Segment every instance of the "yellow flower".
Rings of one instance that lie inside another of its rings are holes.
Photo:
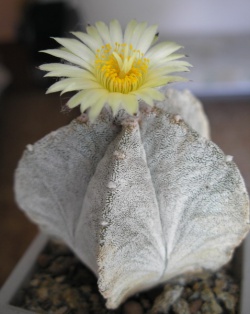
[[[163,94],[159,91],[159,87],[171,82],[187,80],[181,77],[169,75],[174,72],[188,71],[189,63],[178,60],[185,55],[173,53],[182,47],[172,42],[163,42],[155,45],[157,25],[147,27],[147,23],[139,23],[133,20],[129,23],[123,34],[120,23],[113,19],[108,27],[104,22],[98,22],[93,26],[88,26],[85,33],[79,31],[72,34],[78,39],[54,38],[62,47],[58,49],[52,49],[41,51],[67,61],[67,63],[54,63],[41,65],[40,69],[49,72],[44,76],[57,77],[63,78],[48,89],[47,93],[59,92],[64,93],[74,91],[79,91],[68,101],[67,105],[70,109],[79,105],[82,113],[88,109],[89,120],[93,121],[98,116],[104,105],[108,104],[112,109],[115,115],[119,109],[125,109],[130,115],[137,114],[140,100],[153,107],[154,100],[159,101],[164,99]]]

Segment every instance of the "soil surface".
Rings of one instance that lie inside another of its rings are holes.
[[[230,275],[230,267],[228,266],[215,273],[204,272],[194,279],[194,277],[186,283],[183,279],[175,280],[175,281],[136,295],[129,299],[116,310],[108,310],[105,306],[105,301],[98,291],[97,282],[96,278],[74,255],[65,245],[51,241],[43,252],[39,256],[37,262],[36,270],[32,277],[25,287],[20,291],[15,305],[31,310],[37,313],[50,314],[105,314],[109,313],[118,314],[158,314],[162,313],[177,314],[204,314],[237,313],[239,297],[239,288]]]

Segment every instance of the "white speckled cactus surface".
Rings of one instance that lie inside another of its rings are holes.
[[[100,291],[107,300],[107,308],[116,308],[130,295],[164,282],[179,275],[203,269],[215,270],[230,260],[234,249],[246,235],[249,229],[249,204],[247,192],[242,178],[238,169],[230,156],[226,156],[209,138],[208,124],[200,103],[188,91],[182,92],[167,90],[165,102],[157,102],[153,108],[142,107],[136,117],[131,117],[121,110],[115,118],[105,108],[93,124],[82,116],[63,127],[49,134],[25,151],[16,171],[15,189],[17,202],[27,215],[45,231],[65,241],[82,261],[96,274]]]

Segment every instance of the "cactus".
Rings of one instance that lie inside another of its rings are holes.
[[[50,87],[47,92],[60,92],[78,91],[67,103],[68,108],[79,106],[83,114],[69,125],[51,133],[33,145],[29,144],[16,170],[15,189],[17,201],[26,214],[46,232],[63,240],[75,253],[98,277],[99,290],[107,300],[107,307],[113,309],[119,306],[126,298],[135,293],[165,282],[175,277],[204,269],[215,270],[227,262],[231,257],[234,249],[242,240],[249,230],[249,200],[243,180],[230,155],[226,157],[219,148],[209,140],[209,125],[200,103],[189,91],[179,92],[161,87],[168,83],[186,80],[170,73],[188,71],[189,63],[178,60],[185,55],[175,53],[181,46],[168,42],[155,44],[157,27],[131,21],[123,34],[119,22],[115,20],[108,26],[101,22],[87,28],[87,33],[72,33],[77,39],[55,39],[63,47],[44,51],[65,60],[67,64],[54,63],[42,65],[40,69],[49,72],[45,75],[62,78]]]
[[[229,261],[236,246],[238,246],[249,230],[249,204],[247,192],[242,177],[231,157],[226,155],[210,140],[208,123],[199,101],[189,91],[181,92],[166,90],[166,100],[157,102],[151,109],[143,105],[135,118],[120,110],[114,118],[109,109],[104,108],[95,122],[91,123],[83,115],[66,126],[49,134],[33,145],[28,145],[18,166],[15,177],[15,191],[17,201],[26,214],[46,232],[65,241],[75,253],[98,277],[99,290],[107,300],[107,307],[113,309],[117,307],[130,295],[162,283],[178,276],[206,269],[214,271]]]

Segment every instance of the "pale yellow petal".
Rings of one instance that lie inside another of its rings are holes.
[[[146,88],[150,87],[153,88],[163,86],[169,83],[176,82],[183,82],[187,81],[187,79],[179,76],[165,76],[157,79],[152,79],[145,82],[142,86],[142,88]]]
[[[189,67],[194,67],[188,62],[183,60],[179,60],[177,61],[172,61],[167,63],[170,65],[182,66]]]
[[[147,26],[147,23],[145,22],[141,23],[138,23],[134,29],[134,30],[130,39],[130,44],[131,42],[132,46],[136,48],[139,41]]]
[[[109,25],[110,32],[111,42],[114,47],[115,43],[122,43],[123,41],[123,36],[122,29],[120,23],[116,20],[114,20],[110,22],[110,27]]]
[[[162,42],[158,44],[157,44],[148,50],[146,54],[145,53],[145,57],[150,59],[150,63],[156,62],[166,57],[176,51],[183,47],[175,43],[169,42]]]
[[[137,114],[139,106],[138,101],[136,96],[128,94],[124,94],[124,96],[122,98],[122,105],[125,110],[131,115]]]
[[[157,101],[163,100],[164,95],[158,91],[159,87],[172,82],[188,80],[171,74],[184,71],[189,71],[190,64],[180,59],[185,55],[175,53],[181,46],[171,42],[165,42],[154,45],[158,37],[156,24],[148,27],[146,22],[139,23],[133,19],[126,27],[124,36],[120,24],[116,19],[107,24],[98,21],[94,26],[87,26],[87,33],[77,32],[72,33],[78,39],[56,38],[54,39],[63,46],[59,49],[51,49],[44,52],[65,60],[71,64],[61,64],[55,63],[42,65],[40,69],[48,72],[45,76],[64,78],[55,83],[48,89],[47,93],[61,91],[61,94],[71,91],[79,92],[68,101],[68,106],[72,108],[80,105],[81,112],[89,108],[90,121],[93,121],[100,112],[103,106],[107,103],[111,108],[114,115],[123,107],[130,115],[137,114],[139,107],[138,101],[142,100],[151,106]]]
[[[94,52],[96,52],[103,44],[101,37],[99,40],[88,34],[81,32],[72,32],[73,35],[79,39],[85,44]]]
[[[137,24],[138,24],[136,20],[131,20],[128,24],[125,30],[124,39],[124,43],[125,43],[129,44],[131,41],[131,39],[133,35],[134,30]]]
[[[149,80],[156,79],[163,76],[166,76],[167,74],[181,72],[189,72],[189,68],[182,66],[161,66],[163,67],[159,67],[148,70],[147,81]]]
[[[103,97],[103,101],[105,101],[105,95],[108,95],[108,93],[107,91],[103,89],[98,90],[92,89],[94,90],[88,90],[83,96],[80,107],[81,112],[83,112],[87,109],[93,105],[97,103],[98,100],[102,97]],[[105,104],[104,102],[103,106]]]
[[[86,69],[90,71],[93,71],[93,65],[89,63],[75,55],[69,52],[65,51],[64,51],[61,49],[50,49],[46,50],[40,51],[46,53],[59,58],[62,59]]]
[[[112,109],[113,113],[113,115],[116,115],[118,111],[121,107],[121,105],[122,99],[124,95],[120,93],[109,93],[108,103]]]
[[[104,43],[103,40],[99,34],[99,33],[96,28],[97,27],[92,26],[88,26],[86,29],[87,33],[97,41],[100,45],[101,47]]]
[[[91,81],[78,78],[67,78],[59,81],[50,86],[46,93],[52,93],[61,91],[63,93],[61,94],[71,91],[78,91],[83,89],[94,88],[101,88],[101,87],[98,83]]]
[[[86,45],[75,39],[61,38],[52,38],[56,41],[61,45],[80,58],[84,60],[89,63],[93,62],[94,58],[95,60],[95,55],[92,50],[87,47]]]
[[[104,98],[103,96],[99,98],[96,102],[96,103],[91,106],[88,112],[88,115],[90,122],[94,122],[100,113],[105,104],[105,96]]]
[[[75,82],[70,84],[65,88],[64,89],[61,93],[61,95],[68,92],[74,91],[78,91],[86,89],[102,89],[102,85],[101,87],[98,83],[91,81],[81,79],[83,80],[79,80],[79,82]]]
[[[106,24],[100,21],[95,24],[96,28],[99,33],[100,36],[103,40],[105,44],[109,43],[111,44],[112,40],[111,42],[110,33],[108,27]]]
[[[168,56],[164,58],[166,59],[163,59],[167,62],[175,60],[186,57],[184,54],[175,54],[173,53]]]
[[[161,101],[163,101],[165,98],[164,94],[163,94],[158,90],[154,88],[143,88],[145,89],[140,89],[134,94],[138,95],[136,96],[141,98],[144,97],[149,97],[154,100]]]
[[[73,108],[81,104],[82,101],[85,93],[86,93],[86,90],[85,90],[78,92],[78,93],[71,97],[67,103],[67,105],[69,108]]]
[[[139,93],[136,93],[137,98],[139,101],[142,100],[147,104],[150,106],[153,106],[154,104],[152,97],[151,97],[147,94],[146,93],[142,93],[138,92]]]
[[[191,67],[193,66],[189,63],[181,60],[175,61],[173,61],[167,62],[164,57],[162,60],[158,60],[155,62],[149,65],[149,69],[147,69],[151,72],[161,70],[161,72],[168,71],[171,69],[172,72],[179,71],[177,72],[184,71],[189,71],[189,68],[187,67]]]
[[[152,44],[154,40],[155,36],[156,35],[158,26],[157,25],[153,25],[149,27],[144,31],[144,32],[141,37],[140,37],[136,47],[135,48],[139,50],[143,53],[145,54],[149,48]]]
[[[154,105],[154,100],[159,101],[161,101],[165,99],[165,96],[159,91],[153,88],[143,88],[145,89],[140,89],[137,91],[133,93],[137,98],[138,100],[142,100],[149,105],[152,106]]]
[[[40,70],[47,71],[51,71],[44,76],[46,77],[82,77],[86,71],[81,68],[78,67],[65,64],[57,63],[52,63],[48,64],[44,64],[39,67]]]
[[[152,46],[156,44],[158,42],[159,38],[159,32],[155,34],[152,44]]]

